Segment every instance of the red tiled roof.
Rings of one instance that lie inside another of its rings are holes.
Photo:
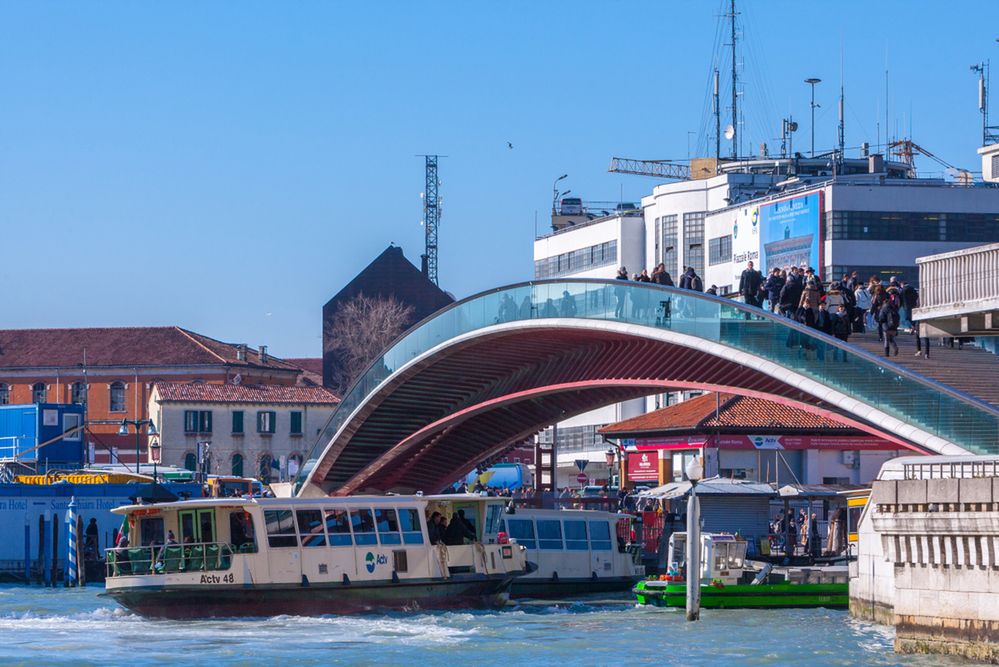
[[[763,428],[774,431],[826,430],[853,431],[851,427],[821,416],[810,413],[802,409],[763,399],[725,394],[709,393],[680,403],[600,428],[599,433],[618,436],[629,434],[648,434],[660,432],[697,431],[720,429],[728,431]]]
[[[248,349],[245,361],[237,359],[238,345],[219,341],[178,327],[118,327],[110,328],[18,329],[0,330],[0,369],[79,367],[86,361],[88,367],[124,366],[128,367],[214,365],[247,366],[295,371],[297,366],[270,356],[262,363],[258,350]]]
[[[322,358],[285,358],[285,361],[296,366],[302,370],[298,380],[299,384],[310,386],[323,386],[322,367]]]
[[[322,387],[302,386],[250,385],[217,384],[201,383],[194,384],[176,383],[156,383],[155,388],[161,401],[228,403],[253,403],[260,404],[275,403],[335,405],[340,401],[332,392]]]

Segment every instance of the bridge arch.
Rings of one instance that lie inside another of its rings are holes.
[[[611,403],[673,389],[694,388],[756,396],[796,405],[920,451],[951,454],[997,452],[999,412],[992,406],[791,321],[742,304],[704,294],[642,283],[596,280],[551,280],[513,285],[470,297],[430,316],[390,346],[350,389],[317,442],[300,477],[300,493],[435,490],[468,468],[551,423]]]

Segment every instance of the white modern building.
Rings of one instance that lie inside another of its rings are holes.
[[[295,474],[339,402],[336,396],[325,388],[314,386],[288,386],[194,383],[157,383],[153,388],[149,403],[149,414],[159,432],[160,457],[163,464],[195,470],[198,466],[199,442],[206,455],[209,472],[261,478],[265,481],[285,480]]]

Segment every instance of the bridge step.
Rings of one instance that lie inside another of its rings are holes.
[[[959,350],[956,340],[953,348],[942,346],[940,338],[930,338],[930,358],[916,357],[916,339],[914,335],[900,333],[897,339],[900,353],[890,359],[897,364],[999,407],[999,361],[999,356],[985,350],[967,345]],[[883,355],[883,343],[879,342],[875,331],[862,334],[852,334],[849,341],[873,353]]]

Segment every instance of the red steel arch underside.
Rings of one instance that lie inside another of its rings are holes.
[[[343,495],[360,492],[437,492],[478,463],[511,447],[550,424],[602,406],[674,388],[717,390],[765,398],[807,409],[909,447],[909,443],[836,410],[815,397],[755,369],[698,349],[618,332],[552,326],[500,331],[458,342],[400,372],[366,400],[313,470],[310,479],[331,494]]]

